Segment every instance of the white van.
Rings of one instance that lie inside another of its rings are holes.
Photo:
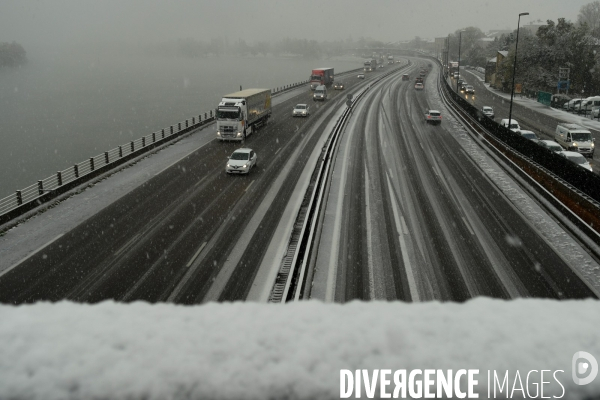
[[[595,146],[594,139],[590,131],[576,124],[565,123],[557,125],[555,133],[555,141],[558,143],[568,151],[578,152],[585,156],[593,157]]]
[[[600,96],[592,96],[594,97],[589,97],[581,102],[580,105],[576,106],[574,110],[578,110],[585,111],[587,115],[587,113],[591,112],[591,110],[595,107],[596,107],[600,106]]]
[[[320,85],[315,88],[315,90],[313,94],[313,101],[319,100],[324,102],[327,98],[327,91],[326,86],[322,85]]]
[[[509,125],[509,119],[502,119],[500,123],[500,125],[506,128],[509,128],[511,131],[516,132],[518,133],[521,129],[519,124],[516,120],[511,118],[510,128]]]

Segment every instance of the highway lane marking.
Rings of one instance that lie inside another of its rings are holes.
[[[21,260],[0,273],[0,277],[7,273],[36,254],[40,251],[54,242],[64,235],[64,233],[62,233],[57,236],[48,242],[37,249],[27,256]]]
[[[252,185],[255,181],[254,179],[246,188],[244,191],[246,192]]]
[[[474,231],[471,228],[469,224],[463,215],[462,219],[464,223],[468,229],[471,234],[471,235],[475,235]]]
[[[208,176],[208,175],[206,176],[197,182],[197,183],[193,186],[196,187],[202,183],[207,180]]]
[[[124,245],[116,252],[115,251],[114,256],[118,256],[130,246],[140,235],[140,233],[138,233],[135,235]]]
[[[159,175],[160,174],[166,170],[170,168],[184,159],[188,157],[188,156],[193,153],[189,153],[187,154],[171,164],[154,175],[155,176]]]
[[[400,244],[403,261],[405,268],[412,301],[415,302],[420,301],[419,292],[418,294],[417,286],[410,261],[408,258],[407,249],[402,232],[402,226],[406,227],[404,219],[397,207],[396,201],[393,195],[393,189],[390,180],[389,175],[386,175],[387,181],[394,218],[398,232],[398,239]],[[408,229],[406,229],[406,233],[408,233]],[[401,218],[402,222],[399,222]]]
[[[365,203],[367,239],[367,252],[368,262],[369,284],[369,289],[370,299],[375,299],[375,294],[373,264],[373,257],[372,230],[370,214],[370,200],[369,195],[370,187],[369,176],[367,168],[366,161],[364,165],[365,175]]]
[[[203,242],[199,249],[197,251],[189,261],[186,265],[187,268],[189,268],[196,259],[200,253],[204,248],[206,246],[207,242]]]
[[[409,231],[403,215],[400,215],[402,227],[402,230],[404,234],[409,234]]]
[[[274,154],[276,154],[283,148],[281,147],[279,148],[278,148]]]

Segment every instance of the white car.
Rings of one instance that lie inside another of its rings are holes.
[[[294,107],[293,112],[293,117],[299,116],[306,117],[309,115],[309,106],[306,104],[298,104]]]
[[[415,90],[424,90],[424,88],[423,83],[417,82],[414,87]]]
[[[586,158],[581,154],[577,152],[568,151],[564,151],[560,153],[557,154],[559,154],[567,159],[572,162],[573,162],[581,167],[593,172],[592,168],[590,164]]]
[[[360,73],[356,76],[360,79],[365,79],[365,75],[364,73]]]
[[[436,125],[437,124],[441,124],[442,120],[442,116],[440,111],[436,110],[427,110],[425,114],[425,120],[427,124],[432,124]]]
[[[504,126],[504,127],[509,129],[514,132],[518,133],[521,129],[519,124],[516,120],[511,118],[510,125],[509,127],[509,120],[507,119],[502,119],[500,123],[500,125]]]
[[[257,166],[257,155],[252,149],[248,148],[241,148],[234,151],[228,159],[225,170],[229,174],[235,173],[240,174],[248,174],[252,168]]]
[[[537,144],[551,152],[560,153],[564,150],[561,145],[554,141],[550,140],[540,140]]]

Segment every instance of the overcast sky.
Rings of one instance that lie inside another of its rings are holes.
[[[242,38],[251,43],[258,40],[277,40],[283,37],[332,40],[367,37],[386,42],[411,39],[417,36],[424,38],[440,37],[468,26],[477,26],[485,32],[496,29],[515,29],[519,12],[530,12],[521,22],[526,24],[538,20],[556,19],[562,17],[575,21],[582,5],[589,4],[592,0],[423,0],[415,1],[393,0],[146,0],[0,0],[0,41],[17,41],[25,46],[36,43],[111,42],[116,40],[128,42],[154,42],[180,38],[210,39],[223,36],[232,41]]]

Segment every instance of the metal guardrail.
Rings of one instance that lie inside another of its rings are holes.
[[[211,110],[165,128],[124,144],[76,164],[51,176],[47,177],[8,196],[0,199],[0,225],[4,224],[74,188],[120,165],[153,149],[214,121],[213,111]],[[308,80],[278,87],[271,89],[271,94],[274,96],[308,83]],[[342,74],[355,71],[354,70],[341,73]]]

